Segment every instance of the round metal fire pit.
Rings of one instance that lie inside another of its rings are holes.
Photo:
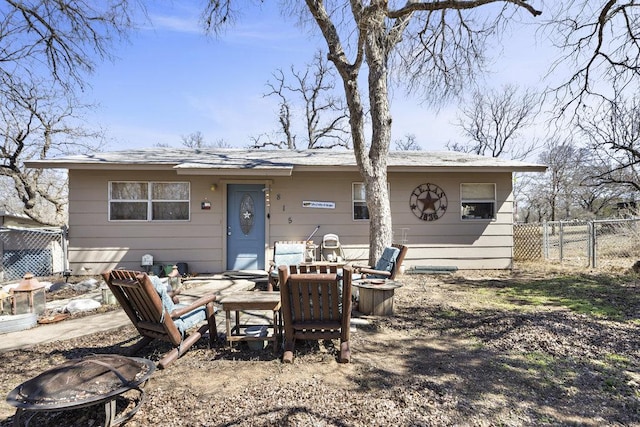
[[[155,365],[151,360],[106,354],[89,356],[81,359],[74,359],[50,369],[35,377],[21,384],[9,393],[6,399],[7,403],[17,408],[13,424],[17,426],[24,411],[38,412],[43,411],[55,411],[81,408],[101,403],[105,403],[105,426],[112,426],[120,424],[133,416],[144,401],[144,392],[141,388],[155,370]],[[135,407],[119,417],[116,417],[116,398],[129,390],[136,390],[139,394]]]

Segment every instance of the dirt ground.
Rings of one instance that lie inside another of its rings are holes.
[[[126,426],[477,426],[579,425],[584,426],[640,426],[640,279],[634,273],[574,273],[555,268],[542,269],[524,265],[511,272],[460,272],[449,275],[402,275],[404,286],[396,290],[395,315],[386,317],[362,316],[351,336],[352,361],[348,364],[336,363],[338,341],[298,343],[294,364],[281,364],[279,353],[249,350],[244,344],[233,350],[221,345],[209,350],[204,339],[166,370],[156,370],[145,387],[146,399]],[[66,360],[94,353],[118,353],[136,336],[132,326],[108,332],[1,354],[0,391],[5,397],[16,385]],[[31,425],[101,426],[103,422],[100,406],[71,412],[46,414],[31,421]],[[0,427],[12,425],[14,408],[3,401],[0,405]],[[160,342],[137,355],[155,360],[168,348]]]

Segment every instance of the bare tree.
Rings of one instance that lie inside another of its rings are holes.
[[[530,90],[525,90],[522,94],[516,85],[508,84],[498,89],[477,91],[473,93],[469,102],[464,102],[458,115],[456,125],[462,130],[462,134],[468,139],[468,143],[447,143],[447,148],[453,151],[472,153],[479,155],[494,157],[507,157],[520,160],[525,159],[535,146],[535,141],[525,141],[521,136],[522,131],[534,122],[539,104],[539,96]]]
[[[292,65],[289,76],[281,70],[277,70],[273,75],[274,80],[267,83],[270,90],[265,96],[276,96],[279,100],[279,118],[280,132],[285,136],[284,140],[277,141],[267,140],[253,147],[258,148],[266,146],[273,146],[278,148],[295,149],[297,136],[294,130],[295,121],[292,117],[292,107],[295,103],[296,98],[301,100],[304,118],[305,144],[307,149],[323,148],[350,147],[347,110],[343,100],[335,95],[335,76],[322,52],[318,51],[315,55],[312,63],[307,65],[306,69],[302,71],[296,70]]]
[[[192,133],[181,137],[182,140],[181,145],[185,147],[193,149],[210,148],[229,148],[232,146],[223,139],[219,139],[213,143],[205,141],[204,135],[199,131],[197,131]]]
[[[399,139],[395,140],[395,146],[396,150],[403,151],[421,151],[422,147],[416,142],[416,138],[415,134],[406,134],[404,139]]]
[[[192,133],[181,137],[182,141],[182,145],[188,148],[201,148],[206,145],[203,134],[199,131],[197,131]]]
[[[635,201],[634,193],[638,194],[635,186],[613,180],[603,180],[602,177],[616,178],[617,174],[621,177],[628,172],[624,170],[613,172],[613,168],[608,158],[608,152],[605,148],[594,149],[588,145],[580,148],[579,162],[572,166],[574,179],[579,184],[573,193],[574,201],[584,212],[583,216],[598,217],[600,218],[610,216],[616,204],[621,201]]]
[[[0,132],[2,144],[0,154],[0,175],[13,183],[10,198],[21,201],[24,213],[37,220],[49,224],[63,224],[65,215],[66,203],[66,177],[57,172],[28,170],[24,166],[24,161],[36,158],[41,159],[56,153],[68,153],[91,149],[89,140],[100,136],[100,132],[87,131],[78,125],[79,114],[88,107],[78,102],[74,94],[86,86],[85,76],[93,71],[97,60],[111,58],[109,48],[116,38],[124,36],[132,25],[130,0],[107,0],[100,2],[90,2],[71,0],[23,2],[4,0],[0,17]]]
[[[387,181],[387,164],[392,122],[389,103],[389,85],[391,77],[398,77],[398,83],[407,82],[409,89],[415,92],[421,89],[428,100],[440,100],[458,92],[482,64],[486,39],[500,29],[504,19],[511,19],[509,14],[521,10],[536,16],[542,13],[523,0],[495,0],[469,1],[463,0],[390,2],[386,0],[353,0],[348,3],[338,1],[307,0],[303,2],[288,2],[288,7],[304,19],[310,13],[328,48],[328,59],[334,64],[342,82],[349,113],[352,141],[357,164],[364,181],[370,218],[370,261],[374,262],[392,241],[392,224]],[[209,0],[203,19],[208,30],[215,30],[235,15],[232,6],[240,4],[231,0]],[[474,12],[485,11],[489,15],[474,20]],[[365,120],[365,112],[368,107],[370,121]],[[368,141],[365,126],[371,126]],[[484,7],[492,4],[502,6],[497,8]],[[366,78],[361,78],[361,72],[366,73]],[[366,80],[366,87],[359,86]],[[390,74],[391,68],[398,73]]]
[[[547,218],[548,207],[544,196],[545,194],[543,186],[539,179],[535,179],[529,174],[521,174],[517,176],[516,183],[518,196],[516,199],[516,207],[517,219],[522,222],[528,223],[541,221]]]
[[[608,101],[596,111],[585,109],[579,112],[576,122],[578,128],[587,141],[599,166],[591,171],[589,178],[592,185],[619,185],[631,188],[640,192],[640,100],[636,95],[627,101],[622,95],[616,95],[617,101]]]
[[[565,54],[556,61],[549,73],[560,74],[565,67],[571,71],[555,88],[556,100],[559,104],[558,117],[573,119],[592,151],[592,167],[585,181],[585,185],[603,192],[612,198],[625,196],[632,199],[640,188],[637,164],[640,159],[638,112],[637,90],[640,78],[640,5],[637,1],[605,0],[595,1],[574,0],[566,2],[556,2],[553,7],[559,9],[552,13],[550,36]]]
[[[264,133],[256,137],[251,137],[252,143],[250,147],[255,148],[275,147],[281,149],[296,150],[296,136],[293,131],[292,116],[290,102],[284,92],[284,74],[278,69],[276,77],[279,83],[278,89],[272,83],[268,83],[273,90],[265,96],[277,96],[279,99],[279,110],[278,119],[280,132],[275,132],[276,136],[273,138],[268,134]],[[284,135],[284,140],[278,137],[279,134]]]
[[[570,74],[554,89],[561,106],[560,113],[570,112],[574,114],[593,99],[615,101],[616,93],[624,88],[636,86],[640,72],[640,7],[637,1],[603,0],[598,1],[586,0],[571,0],[553,3],[549,21],[550,29],[549,33],[556,46],[562,49],[564,55],[556,61],[549,74],[561,73],[564,66],[570,67]]]
[[[0,94],[0,137],[2,141],[0,148],[0,156],[3,160],[0,166],[0,175],[11,179],[15,196],[21,201],[24,213],[33,219],[48,225],[60,225],[65,223],[67,202],[66,193],[66,176],[59,171],[35,170],[24,168],[24,161],[32,159],[42,159],[54,154],[91,150],[95,148],[87,142],[99,137],[99,133],[87,131],[78,126],[71,126],[67,123],[78,119],[73,101],[57,93],[45,91],[45,84],[26,85],[20,86],[13,86],[10,91]]]
[[[74,0],[42,1],[25,2],[12,0],[4,0],[0,17],[0,39],[3,47],[0,51],[0,81],[2,85],[11,85],[16,76],[21,77],[32,75],[44,66],[55,82],[67,88],[76,84],[84,87],[86,74],[94,71],[96,58],[111,58],[110,47],[115,37],[123,37],[132,26],[132,4],[139,5],[135,0],[106,0],[98,2],[90,2]]]
[[[219,139],[214,142],[210,142],[206,141],[204,135],[199,131],[195,132],[181,136],[181,146],[192,149],[213,148],[230,148],[233,146],[222,138]],[[171,148],[172,146],[170,143],[162,142],[160,143],[155,143],[153,146],[161,148]]]
[[[548,140],[544,150],[539,157],[539,161],[549,167],[543,178],[535,180],[533,187],[530,191],[535,196],[537,205],[534,209],[538,209],[540,221],[544,219],[553,221],[563,219],[568,219],[574,217],[574,209],[576,205],[576,192],[581,184],[582,178],[577,172],[578,166],[584,162],[587,152],[578,148],[571,138],[563,140]]]
[[[600,181],[599,176],[610,169],[610,165],[603,162],[590,147],[579,146],[570,138],[563,140],[549,140],[539,160],[550,167],[544,176],[536,175],[534,180],[530,174],[517,174],[514,189],[514,197],[518,202],[519,217],[527,221],[596,218],[611,216],[613,204],[623,200],[634,200],[629,197],[629,188],[616,184],[605,184]]]

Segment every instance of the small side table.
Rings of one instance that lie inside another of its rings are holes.
[[[278,341],[282,333],[282,321],[280,315],[280,309],[281,305],[280,296],[280,292],[258,291],[242,291],[223,296],[219,301],[226,315],[226,327],[227,341],[231,347],[235,341],[273,341],[273,349],[276,353]],[[240,316],[240,312],[250,310],[273,311],[273,323],[270,325],[265,325],[273,332],[265,337],[256,337],[248,336],[242,331],[251,326],[265,326],[257,324],[241,323]],[[235,325],[231,327],[231,312],[235,310]]]
[[[358,306],[358,311],[364,314],[370,314],[382,316],[387,315],[392,315],[394,308],[394,292],[396,288],[402,286],[399,282],[382,279],[363,279],[353,281],[352,286],[359,289]]]

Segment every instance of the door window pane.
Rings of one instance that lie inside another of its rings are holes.
[[[242,197],[240,202],[239,211],[239,221],[240,227],[244,235],[249,235],[253,227],[254,223],[255,214],[254,201],[249,193],[245,193]]]

